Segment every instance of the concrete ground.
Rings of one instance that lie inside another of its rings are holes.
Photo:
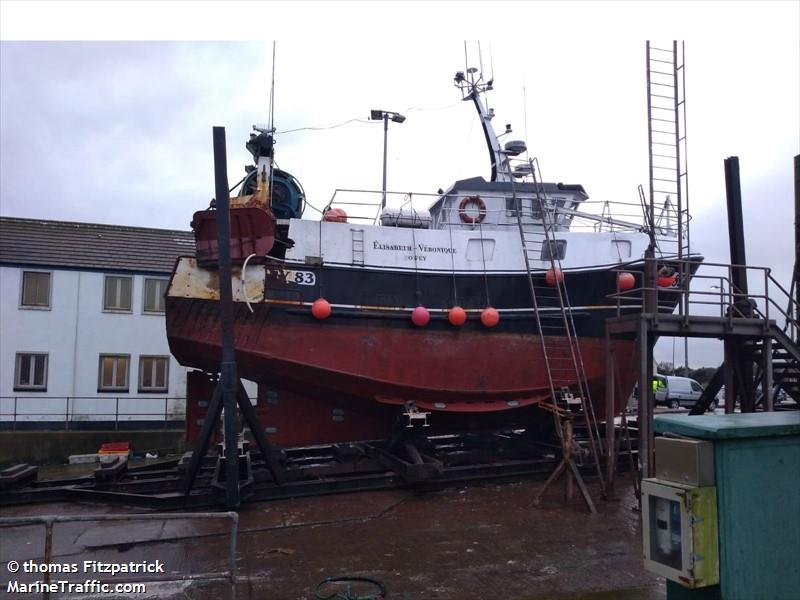
[[[542,484],[533,482],[452,489],[418,495],[408,490],[370,492],[246,505],[241,511],[237,551],[237,599],[313,599],[315,586],[327,576],[358,575],[379,579],[387,585],[387,599],[406,600],[466,599],[651,600],[665,598],[664,581],[643,570],[638,515],[627,475],[618,484],[618,500],[600,501],[597,487],[590,486],[600,514],[591,516],[577,497],[568,507],[563,504],[563,484],[554,485],[539,507],[527,507]],[[137,523],[68,523],[55,526],[53,563],[80,563],[88,558],[113,563],[160,559],[168,572],[158,578],[227,570],[229,536],[226,523],[217,520],[159,521]],[[41,576],[8,573],[8,561],[42,560],[44,526],[0,529],[0,597],[7,593],[7,580],[30,581]],[[227,583],[156,583],[150,580],[146,594],[112,597],[217,599],[232,597]],[[56,514],[103,514],[132,511],[122,508],[83,504],[51,504],[0,509],[0,516]],[[94,578],[117,582],[124,576],[78,574],[53,575],[53,580],[66,579],[77,581]],[[64,597],[92,598],[91,593]]]

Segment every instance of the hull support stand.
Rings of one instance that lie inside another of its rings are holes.
[[[234,345],[234,323],[231,275],[229,195],[225,133],[224,127],[213,127],[213,138],[215,173],[216,211],[219,258],[220,315],[222,346],[222,359],[220,367],[220,379],[213,393],[208,412],[195,449],[191,458],[184,489],[185,496],[190,493],[208,448],[214,428],[224,408],[224,461],[225,485],[225,502],[229,509],[237,509],[241,502],[241,483],[240,479],[238,410],[240,410],[276,483],[282,483],[281,470],[237,373]]]
[[[577,486],[590,513],[596,515],[597,511],[573,458],[575,451],[575,444],[573,436],[573,425],[571,419],[562,419],[562,426],[563,435],[562,440],[562,460],[545,482],[543,486],[539,491],[530,506],[538,506],[549,485],[558,479],[561,474],[565,472],[566,480],[566,490],[565,495],[568,502],[573,496],[573,483]]]

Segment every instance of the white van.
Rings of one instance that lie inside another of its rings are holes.
[[[681,406],[693,406],[703,393],[703,387],[696,381],[689,378],[673,376],[659,376],[660,381],[666,380],[666,389],[663,394],[656,394],[663,397],[663,403],[672,408],[678,408]],[[713,410],[717,401],[713,401],[710,408]]]

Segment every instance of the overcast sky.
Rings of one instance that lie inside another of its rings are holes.
[[[526,139],[547,180],[582,184],[593,200],[637,201],[636,186],[647,183],[647,155],[644,45],[648,38],[661,45],[685,39],[690,197],[693,248],[711,261],[728,262],[723,158],[740,156],[749,264],[770,265],[787,286],[793,261],[793,158],[800,150],[800,2],[604,3],[445,2],[441,3],[135,3],[3,3],[0,12],[0,215],[186,229],[193,211],[206,206],[214,190],[211,127],[222,124],[227,130],[230,183],[239,180],[251,158],[243,146],[253,123],[267,123],[272,40],[278,38],[275,72],[275,125],[279,132],[304,127],[324,127],[357,118],[366,120],[371,108],[403,112],[407,121],[389,126],[389,190],[432,193],[457,179],[490,173],[480,126],[473,108],[452,85],[453,72],[464,69],[464,38],[481,39],[484,72],[493,71],[496,90],[488,99],[496,111],[495,128],[511,122],[515,139]],[[311,204],[322,207],[337,188],[380,189],[383,130],[378,123],[355,122],[336,128],[277,135],[276,162],[301,180]],[[717,342],[707,342],[690,362],[703,365],[721,357]],[[671,359],[671,345],[660,344],[657,359]],[[470,42],[470,66],[479,66],[476,42]]]

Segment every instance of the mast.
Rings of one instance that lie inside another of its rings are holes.
[[[491,123],[494,116],[494,109],[487,108],[481,98],[482,94],[492,89],[493,80],[484,83],[481,73],[475,67],[467,68],[466,74],[462,71],[458,71],[454,78],[454,85],[462,91],[463,100],[472,100],[479,115],[490,157],[491,171],[491,182],[512,182],[513,178],[507,152],[502,149]],[[511,133],[511,126],[507,124],[505,133]]]

